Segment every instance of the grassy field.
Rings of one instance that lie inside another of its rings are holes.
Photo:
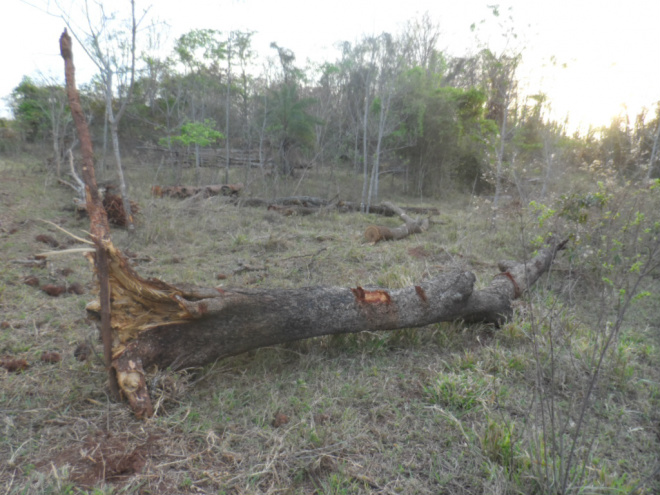
[[[295,494],[659,493],[660,412],[660,271],[651,269],[637,287],[659,218],[655,189],[641,199],[620,191],[603,207],[597,203],[607,194],[586,177],[574,177],[575,196],[529,207],[514,201],[498,210],[496,220],[488,201],[452,192],[446,199],[421,203],[441,210],[429,232],[391,243],[365,244],[361,235],[368,224],[398,225],[397,219],[331,212],[302,217],[286,217],[261,209],[235,207],[222,198],[175,200],[149,197],[150,185],[172,183],[172,173],[133,163],[128,172],[131,194],[141,208],[136,235],[113,229],[115,245],[135,254],[135,269],[142,275],[176,283],[276,288],[324,285],[402,287],[456,266],[475,272],[479,288],[489,284],[501,259],[525,260],[546,233],[573,234],[572,248],[558,258],[553,268],[516,307],[515,318],[499,329],[456,322],[385,333],[330,337],[259,350],[185,372],[149,369],[148,381],[158,415],[138,422],[125,404],[109,401],[97,330],[84,311],[95,287],[89,263],[79,254],[54,255],[43,268],[20,262],[50,248],[35,237],[49,234],[65,249],[76,245],[44,219],[82,236],[89,223],[71,210],[71,194],[31,156],[0,158],[0,357],[26,360],[30,367],[17,373],[0,368],[0,492],[10,494],[136,493]],[[293,179],[251,177],[245,194],[266,198],[293,194],[358,199],[360,184],[348,171],[311,172]],[[401,185],[389,178],[382,183],[381,197],[404,206],[421,202],[401,195]],[[85,292],[51,297],[39,288],[49,284],[71,286],[77,282]],[[77,361],[73,351],[83,342],[94,349],[87,361]],[[44,351],[60,354],[60,362],[42,361]],[[255,271],[237,270],[245,265],[261,268]],[[37,277],[39,286],[28,285],[29,277]]]

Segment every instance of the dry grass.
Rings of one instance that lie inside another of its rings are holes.
[[[183,373],[151,370],[149,378],[157,418],[136,422],[125,405],[108,401],[103,367],[95,354],[82,363],[74,358],[74,349],[84,341],[100,352],[96,330],[83,311],[93,285],[87,261],[76,255],[53,257],[43,269],[15,263],[48,248],[34,237],[47,233],[66,245],[66,236],[38,219],[51,221],[79,235],[88,225],[68,210],[71,195],[27,158],[0,161],[0,333],[0,354],[28,360],[30,368],[17,374],[0,370],[0,418],[0,486],[6,494],[132,493],[323,494],[374,493],[552,493],[536,455],[551,439],[543,433],[539,410],[539,367],[548,378],[543,389],[567,421],[569,437],[592,370],[591,346],[599,331],[583,308],[597,303],[596,293],[580,288],[580,304],[570,305],[566,271],[570,268],[565,258],[559,259],[555,276],[542,281],[527,301],[518,304],[516,318],[501,329],[452,323],[386,333],[337,336],[263,349]],[[130,238],[122,231],[113,231],[116,245],[136,254],[138,273],[170,281],[212,285],[291,287],[311,285],[377,285],[399,287],[457,265],[476,272],[480,287],[489,283],[499,259],[520,259],[524,254],[524,239],[536,235],[530,213],[514,208],[501,211],[497,230],[491,230],[489,204],[461,196],[437,203],[443,223],[426,233],[393,243],[364,245],[361,232],[371,223],[396,225],[396,220],[331,212],[309,217],[282,217],[272,212],[231,206],[220,198],[181,201],[148,197],[151,182],[167,183],[169,171],[136,168],[128,175],[142,212],[136,235]],[[586,425],[587,441],[579,447],[588,454],[582,493],[627,493],[636,486],[645,494],[660,490],[656,469],[659,436],[660,377],[657,295],[639,303],[607,360]],[[301,181],[252,177],[246,191],[256,196],[300,194],[353,199],[359,188],[345,171],[335,171],[334,177],[311,171]],[[43,284],[82,284],[87,293],[51,297],[23,281],[32,274]],[[401,204],[411,204],[388,179],[383,185],[382,196]],[[63,359],[55,364],[39,361],[43,351],[58,351]],[[247,264],[260,270],[240,271]]]

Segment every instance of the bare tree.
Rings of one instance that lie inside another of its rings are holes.
[[[250,101],[251,82],[251,78],[248,73],[248,69],[255,55],[251,45],[253,33],[252,31],[241,32],[240,30],[232,32],[234,43],[234,48],[240,70],[240,77],[239,92],[241,101],[240,105],[243,122],[244,138],[248,157],[252,157],[252,143]],[[248,183],[250,167],[248,165],[245,169],[245,183]],[[229,146],[229,136],[227,133],[227,146]]]
[[[99,70],[105,94],[106,114],[112,141],[125,216],[126,225],[129,231],[134,231],[134,223],[122,164],[119,137],[119,124],[132,97],[136,70],[136,42],[138,26],[147,14],[148,9],[144,11],[140,19],[136,19],[135,0],[130,0],[130,17],[127,28],[117,27],[114,22],[116,13],[107,13],[102,3],[98,2],[94,10],[86,0],[84,7],[84,17],[87,25],[85,29],[76,28],[69,14],[60,6],[61,16],[87,54]],[[83,43],[81,37],[88,42]]]
[[[182,96],[177,106],[180,111],[178,127],[182,127],[190,123],[199,124],[206,122],[214,113],[216,100],[221,101],[219,94],[223,75],[219,65],[227,55],[227,42],[223,40],[221,31],[211,29],[194,29],[177,38],[174,48],[177,61],[186,69],[183,77],[178,79]],[[199,184],[201,178],[201,151],[199,142],[194,141],[190,143],[194,146],[196,178]]]
[[[660,116],[659,116],[656,130],[651,154],[647,171],[647,180],[651,180],[654,167],[654,164],[658,149],[658,144],[660,140]]]
[[[227,69],[225,99],[225,174],[224,179],[225,185],[229,183],[230,151],[230,122],[231,100],[231,92],[232,76],[231,71],[232,53],[234,49],[233,42],[233,33],[230,33],[226,47]]]
[[[412,64],[423,68],[428,74],[438,67],[436,67],[438,61],[444,60],[437,48],[437,44],[440,37],[440,28],[438,24],[433,21],[429,13],[425,12],[420,18],[411,20],[407,24],[402,40],[405,45],[408,56]]]
[[[44,112],[48,117],[50,126],[50,132],[56,171],[56,175],[59,179],[61,175],[61,164],[65,152],[64,147],[66,136],[71,127],[72,118],[68,106],[66,91],[55,79],[46,76],[42,76],[47,96],[46,100],[40,103]]]
[[[363,181],[361,198],[362,210],[367,211],[378,195],[381,157],[386,151],[384,147],[386,140],[400,124],[396,107],[401,94],[399,82],[400,77],[407,63],[407,43],[386,32],[380,35],[365,37],[354,46],[347,42],[342,45],[342,60],[340,65],[346,73],[347,83],[344,92],[344,105],[349,107],[349,115],[354,123],[355,136],[354,141],[354,155],[358,161],[358,146],[360,135],[362,143],[362,171]]]
[[[373,109],[378,111],[376,138],[376,146],[373,159],[367,202],[367,210],[378,197],[381,158],[384,152],[384,140],[397,128],[400,123],[396,114],[393,109],[394,100],[398,99],[400,92],[398,85],[398,80],[405,67],[407,56],[405,42],[394,39],[389,33],[383,33],[380,38],[379,63],[380,68],[377,87],[377,95],[374,101]]]
[[[506,144],[510,136],[510,130],[508,126],[510,108],[516,93],[516,84],[515,73],[520,60],[519,55],[511,56],[504,54],[498,56],[485,49],[482,53],[486,80],[491,93],[487,117],[495,121],[499,130],[497,141],[494,145],[496,163],[495,192],[493,207],[497,208],[501,192],[506,148]]]

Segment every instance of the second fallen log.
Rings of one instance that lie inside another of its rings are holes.
[[[237,197],[245,186],[241,183],[236,184],[228,184],[197,186],[165,186],[153,185],[151,191],[153,197],[169,197],[183,199],[199,195],[206,197],[218,196],[219,195]]]
[[[369,226],[365,231],[364,236],[367,241],[374,244],[381,241],[398,240],[402,239],[416,233],[421,233],[427,230],[429,226],[429,219],[415,220],[406,214],[402,209],[391,203],[382,203],[389,209],[395,212],[405,222],[401,226],[393,228],[376,225]]]

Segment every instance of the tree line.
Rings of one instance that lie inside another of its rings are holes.
[[[170,54],[159,57],[154,50],[138,50],[136,17],[133,11],[133,25],[113,37],[99,29],[79,38],[99,69],[97,77],[81,88],[81,99],[104,166],[109,136],[115,150],[114,160],[120,164],[119,142],[127,148],[148,146],[162,150],[174,166],[203,166],[204,149],[218,150],[215,166],[224,166],[227,182],[232,154],[239,150],[252,166],[274,166],[278,174],[290,175],[297,166],[340,167],[350,168],[362,182],[361,202],[367,208],[379,198],[379,180],[388,173],[401,176],[407,193],[420,197],[437,197],[450,188],[495,194],[496,201],[504,182],[521,186],[523,179],[536,181],[542,196],[563,173],[572,169],[598,170],[626,180],[657,177],[660,171],[657,165],[660,105],[650,117],[645,110],[632,123],[624,115],[615,116],[609,126],[570,134],[566,123],[549,118],[550,102],[544,94],[524,95],[515,76],[522,55],[483,48],[471,56],[455,57],[437,48],[442,33],[428,15],[409,21],[399,34],[384,33],[341,44],[336,60],[299,65],[294,52],[273,42],[262,66],[252,45],[254,32],[235,31],[227,34],[212,29],[197,29],[178,37]],[[52,148],[53,162],[59,174],[63,154],[76,143],[64,86],[56,81],[24,78],[9,97],[15,120],[0,122],[0,148],[10,150],[22,142],[45,142]]]

